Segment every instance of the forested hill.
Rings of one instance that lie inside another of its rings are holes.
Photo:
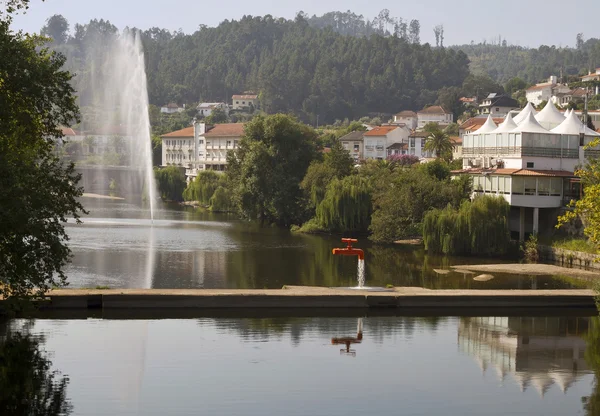
[[[320,29],[312,26],[300,15],[294,20],[276,19],[268,15],[263,17],[245,17],[238,21],[225,21],[215,28],[202,27],[193,34],[173,33],[155,28],[142,33],[147,65],[149,96],[152,104],[162,105],[168,102],[189,103],[204,101],[230,101],[233,94],[254,91],[260,94],[261,108],[268,112],[292,112],[306,122],[315,123],[318,114],[321,123],[347,118],[357,118],[370,113],[391,113],[405,109],[419,109],[436,101],[439,89],[445,86],[461,86],[468,73],[468,59],[463,52],[442,48],[434,48],[394,36],[383,37],[378,35],[367,37],[344,36],[328,28]],[[87,50],[106,36],[112,36],[117,30],[109,22],[95,20],[85,25],[75,25],[74,35],[56,48],[68,56],[71,68],[83,75],[91,65]],[[77,88],[82,106],[91,105],[94,97],[86,88],[85,82],[78,82]]]
[[[527,48],[499,43],[495,44],[481,43],[477,44],[453,46],[452,48],[465,52],[471,61],[470,68],[473,73],[480,75],[487,75],[502,84],[515,77],[521,78],[529,83],[535,83],[545,79],[551,75],[560,76],[562,70],[563,76],[573,76],[580,75],[600,66],[600,39],[593,38],[584,41],[580,35],[576,40],[576,48],[549,46],[542,45],[538,48]]]

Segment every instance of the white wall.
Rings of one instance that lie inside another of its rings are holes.
[[[416,116],[412,117],[400,117],[394,116],[394,122],[397,123],[401,123],[406,124],[407,127],[411,129],[415,129],[416,128],[418,124],[418,120]]]
[[[453,114],[438,114],[418,113],[418,127],[420,128],[424,127],[427,123],[434,122],[440,124],[451,124],[453,121]]]

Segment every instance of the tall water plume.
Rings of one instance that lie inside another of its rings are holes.
[[[148,112],[148,98],[144,56],[141,40],[138,32],[125,29],[123,33],[98,39],[87,52],[88,70],[83,76],[91,97],[86,106],[82,108],[84,134],[90,149],[88,158],[79,163],[84,172],[84,189],[87,182],[92,188],[95,184],[100,189],[106,189],[108,182],[112,190],[118,189],[119,195],[131,200],[138,197],[147,201],[150,211],[150,218],[154,220],[154,207],[156,199],[156,188],[153,171],[150,124]],[[93,179],[86,181],[86,175]]]
[[[358,287],[361,288],[365,286],[365,264],[364,259],[359,258],[358,261],[357,271],[357,275]]]

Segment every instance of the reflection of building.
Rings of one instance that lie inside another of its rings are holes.
[[[590,372],[584,359],[585,343],[582,337],[587,331],[589,318],[481,317],[476,318],[461,318],[458,330],[458,344],[461,351],[474,357],[484,373],[492,366],[502,382],[509,373],[524,392],[531,384],[542,397],[554,383],[564,392],[584,374]]]

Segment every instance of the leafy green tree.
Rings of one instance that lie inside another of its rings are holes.
[[[152,149],[152,156],[153,166],[160,166],[162,163],[162,140],[159,136],[153,135],[151,137],[152,145],[151,143]]]
[[[163,200],[172,201],[183,201],[183,193],[186,187],[186,179],[182,169],[176,166],[169,166],[162,168],[155,168],[154,172],[155,174],[155,178],[159,192]]]
[[[459,99],[463,96],[461,87],[442,87],[438,92],[437,104],[443,107],[446,111],[450,111],[453,115],[456,121],[464,111],[464,107]]]
[[[334,179],[327,187],[324,199],[318,206],[316,212],[316,219],[321,228],[329,231],[340,232],[366,232],[370,224],[372,209],[372,204],[370,186],[366,179],[357,175],[353,175],[340,179]]]
[[[231,212],[234,208],[231,201],[231,196],[229,190],[223,186],[218,186],[213,195],[210,199],[210,210],[216,212]]]
[[[329,153],[326,153],[324,159],[324,163],[328,166],[332,168],[335,173],[335,177],[339,179],[349,175],[353,172],[354,161],[347,150],[343,146],[339,140],[334,140]]]
[[[440,180],[429,174],[423,169],[413,168],[400,170],[389,173],[386,179],[378,182],[373,194],[374,208],[370,227],[372,240],[379,242],[392,242],[396,240],[421,235],[423,217],[428,210],[435,208],[443,208],[449,204],[456,206],[462,202],[462,194],[456,190],[457,183],[449,180]]]
[[[311,208],[315,209],[323,199],[328,185],[336,176],[335,171],[331,166],[326,164],[321,161],[313,161],[310,165],[300,185],[300,186],[304,191],[310,203]]]
[[[67,42],[69,29],[69,25],[67,20],[61,15],[55,14],[46,20],[46,25],[41,29],[40,34],[51,38],[58,44],[63,44]]]
[[[237,151],[228,153],[229,179],[233,189],[233,202],[243,217],[284,226],[302,223],[306,216],[304,197],[300,184],[312,160],[316,158],[316,133],[312,128],[297,121],[292,117],[281,114],[266,116],[259,115],[245,125],[244,135],[240,141]]]
[[[528,86],[527,82],[522,79],[518,77],[512,77],[505,85],[505,89],[507,93],[511,95],[516,92],[522,90],[524,90]]]
[[[436,130],[431,132],[426,139],[424,150],[433,152],[437,158],[443,158],[447,160],[451,159],[453,148],[453,144],[448,134],[441,130]]]
[[[459,127],[458,123],[451,123],[446,128],[445,127],[443,131],[450,136],[459,136]]]
[[[215,108],[209,116],[205,118],[205,122],[208,124],[214,124],[227,123],[228,119],[227,115],[223,110],[219,108]]]
[[[0,295],[17,300],[43,295],[53,286],[62,286],[67,283],[63,268],[72,254],[66,244],[68,238],[63,226],[69,216],[79,221],[80,213],[85,212],[78,200],[83,191],[78,185],[81,176],[75,172],[73,164],[63,164],[54,154],[55,143],[63,137],[61,126],[77,123],[79,115],[71,82],[72,75],[62,69],[65,58],[42,47],[45,39],[12,31],[10,27],[13,12],[26,6],[27,1],[9,1],[5,10],[0,12],[0,86],[0,106],[2,114],[0,118],[0,187],[3,193],[0,203]]]
[[[184,200],[189,201],[198,201],[205,205],[209,205],[212,197],[216,190],[222,183],[222,181],[219,174],[211,170],[204,170],[199,172],[195,179],[189,183],[183,194]]]
[[[465,200],[458,209],[449,206],[443,209],[435,209],[427,213],[424,218],[423,235],[425,248],[428,252],[455,255],[476,255],[495,256],[507,253],[510,242],[510,232],[508,222],[510,206],[503,197],[485,195],[476,198],[472,201]]]

